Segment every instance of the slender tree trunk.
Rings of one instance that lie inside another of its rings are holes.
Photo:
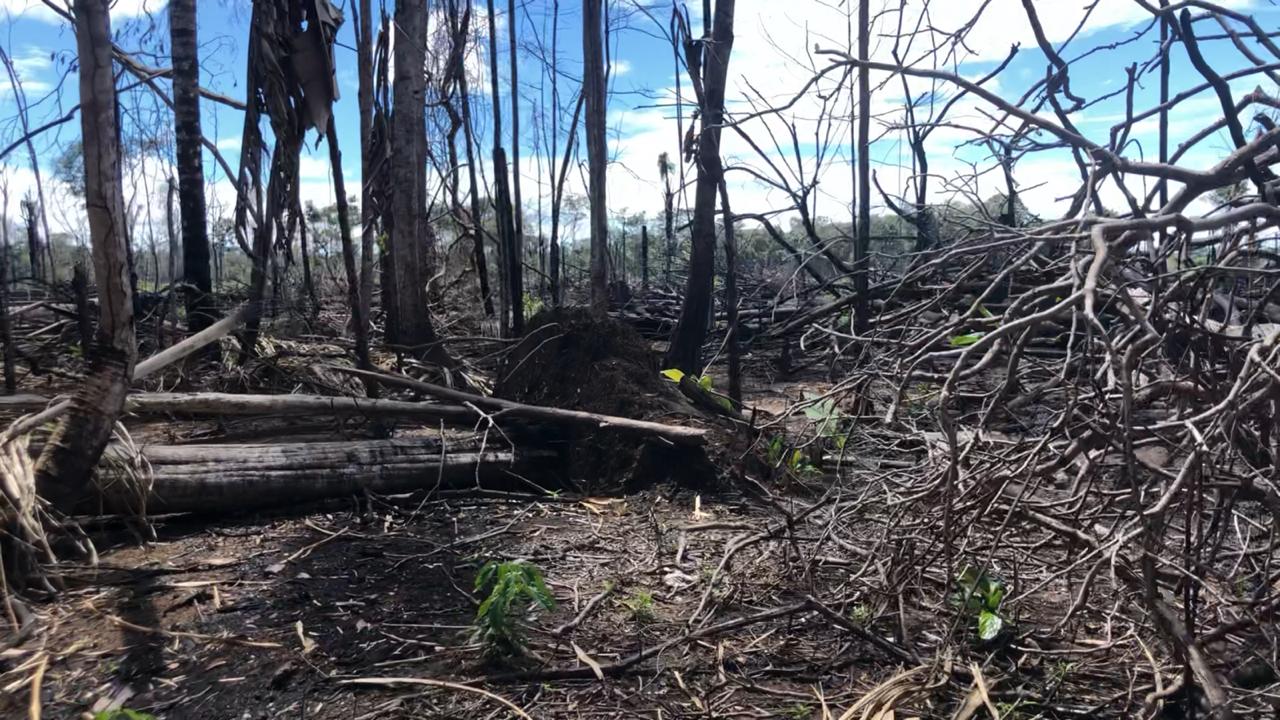
[[[84,384],[73,400],[71,408],[50,437],[36,465],[37,486],[41,495],[56,506],[67,507],[83,494],[121,411],[136,359],[133,313],[127,256],[126,217],[119,171],[120,159],[108,0],[76,0],[74,5],[79,71],[86,202],[100,312],[98,336]]]
[[[178,274],[178,265],[181,253],[179,243],[179,236],[175,223],[175,202],[178,190],[176,180],[171,176],[167,182],[166,205],[166,226],[168,242],[168,249],[167,278],[170,285],[176,285]]]
[[[358,272],[347,197],[338,138],[333,115],[330,115],[326,132],[335,187],[337,215],[341,234],[343,258],[347,282],[348,296],[355,339],[355,351],[358,368],[370,369],[368,323],[361,291],[361,277]],[[366,390],[374,392],[376,383],[366,383]]]
[[[470,189],[471,220],[473,240],[473,262],[477,275],[482,302],[486,316],[492,318],[494,314],[494,305],[489,283],[486,254],[484,244],[483,219],[480,200],[475,158],[475,147],[471,120],[469,90],[465,69],[465,60],[466,54],[465,50],[457,56],[461,65],[458,75],[459,98],[463,120],[463,128],[466,151]],[[457,34],[465,42],[469,35],[464,22],[463,30]],[[466,18],[471,16],[469,4]]]
[[[1160,15],[1160,37],[1159,96],[1161,110],[1158,115],[1158,161],[1163,165],[1168,163],[1169,151],[1169,124],[1167,103],[1169,99],[1170,63],[1169,43],[1171,21],[1167,15]],[[1167,229],[1162,226],[1151,243],[1149,257],[1154,261],[1158,256],[1160,249],[1167,241]],[[1169,198],[1167,180],[1157,179],[1159,185],[1158,200],[1162,210],[1167,206]],[[1168,8],[1168,0],[1160,0],[1161,9]]]
[[[27,235],[28,255],[31,275],[33,280],[40,282],[45,280],[44,265],[44,255],[40,242],[36,202],[30,199],[24,199],[21,204]]]
[[[84,358],[88,359],[92,355],[94,338],[93,325],[90,315],[89,289],[90,283],[86,269],[83,262],[78,261],[74,264],[71,280],[71,288],[75,306],[80,347]]]
[[[556,190],[558,185],[555,159],[557,154],[560,106],[558,87],[558,50],[559,0],[552,0],[551,78],[551,137],[549,159],[551,202],[551,226],[548,241],[548,275],[549,291],[553,307],[560,307],[562,300],[560,251],[558,234],[560,213],[560,199]]]
[[[203,152],[199,92],[199,73],[196,0],[169,0],[169,13],[173,71],[173,99],[175,122],[175,140],[180,210],[182,227],[184,291],[188,328],[193,333],[201,331],[213,322],[212,284],[202,157]]]
[[[646,225],[642,225],[641,230],[641,256],[642,278],[642,290],[647,292],[649,289],[649,239]]]
[[[307,218],[301,210],[296,210],[296,214],[299,232],[302,268],[303,272],[304,290],[310,303],[312,312],[318,312],[319,302],[314,282],[312,271],[311,254],[309,246],[307,231]]]
[[[661,173],[664,183],[664,238],[666,247],[665,252],[664,280],[669,287],[672,283],[672,264],[677,250],[674,231],[674,194],[671,188],[669,160],[664,152],[660,160],[663,164]]]
[[[15,351],[9,314],[9,297],[11,266],[8,207],[9,196],[7,184],[0,183],[0,254],[0,307],[0,342],[3,342],[3,375],[6,394],[13,394],[16,390]]]
[[[588,149],[588,199],[590,206],[590,266],[591,281],[590,304],[592,313],[599,317],[605,316],[608,310],[607,269],[608,262],[607,233],[606,174],[607,169],[606,118],[607,108],[602,37],[602,0],[583,0],[583,52],[584,70],[583,91],[586,107],[585,130]]]
[[[512,168],[511,175],[512,201],[511,205],[514,224],[513,234],[512,287],[514,298],[512,309],[512,329],[514,334],[522,335],[524,331],[523,302],[524,220],[521,188],[520,141],[520,126],[516,5],[515,0],[508,0],[508,19],[510,66],[512,130]]]
[[[735,227],[726,184],[722,174],[719,184],[719,191],[723,220],[725,259],[725,301],[727,322],[726,341],[728,360],[728,394],[732,401],[740,408],[742,399],[741,353],[739,343],[739,322],[737,272],[737,247]]]
[[[358,13],[354,18],[357,35],[358,91],[362,175],[361,192],[361,244],[359,290],[354,318],[357,343],[357,359],[368,363],[368,348],[374,273],[373,267],[377,220],[373,187],[368,181],[375,171],[375,160],[372,147],[374,92],[373,43],[371,0],[358,0]],[[376,396],[376,385],[366,388],[371,398]],[[361,336],[365,342],[363,354],[360,349]],[[331,152],[338,152],[334,147]]]
[[[701,106],[701,126],[697,149],[698,172],[691,232],[691,254],[683,308],[667,355],[666,366],[681,369],[687,373],[700,373],[702,369],[701,349],[706,337],[711,317],[716,235],[716,209],[718,192],[723,173],[720,151],[720,138],[729,61],[733,42],[734,0],[718,0],[710,36],[701,44],[702,62],[698,58],[699,47],[690,40],[686,41],[686,54],[690,61],[689,68]]]
[[[492,156],[494,176],[494,202],[497,228],[504,266],[504,294],[506,310],[502,319],[503,335],[522,334],[523,330],[521,259],[517,251],[506,154],[502,144],[502,116],[497,51],[496,14],[494,0],[488,0],[489,45],[492,107],[494,123]]]
[[[424,233],[426,145],[425,128],[425,43],[427,23],[426,0],[397,0],[394,25],[397,33],[393,47],[394,60],[393,103],[390,134],[392,149],[390,168],[393,224],[390,240],[395,292],[389,301],[395,305],[396,343],[419,352],[436,340],[427,310],[422,251]]]
[[[868,267],[870,244],[870,161],[869,154],[870,136],[871,92],[868,68],[864,64],[858,69],[859,111],[857,132],[858,198],[857,235],[854,250],[854,282],[857,299],[854,309],[856,333],[860,335],[868,330],[870,322]],[[865,59],[870,55],[870,23],[869,0],[859,0],[858,57]]]

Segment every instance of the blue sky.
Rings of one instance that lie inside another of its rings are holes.
[[[632,1],[610,3],[617,27],[610,52],[615,64],[610,105],[610,209],[658,213],[661,203],[656,157],[665,150],[677,157],[678,133],[671,101],[675,75],[671,50],[664,36],[671,11],[669,3],[641,12]],[[729,95],[731,111],[747,113],[751,102],[770,104],[792,99],[811,75],[829,61],[811,52],[816,47],[847,48],[846,8],[836,0],[739,0]],[[772,177],[777,167],[793,183],[815,183],[815,214],[845,218],[853,192],[848,156],[848,98],[826,82],[799,100],[788,112],[742,126],[765,148],[762,156],[729,132],[724,147],[732,164]],[[77,101],[75,75],[67,76],[75,41],[69,29],[36,0],[0,0],[0,42],[14,59],[25,88],[33,126],[59,116]],[[1044,74],[1046,66],[1018,0],[994,0],[971,33],[963,62],[952,67],[969,78],[985,74],[1018,42],[1022,50],[991,88],[1013,99]],[[965,100],[956,107],[949,119],[974,130],[947,127],[935,132],[931,144],[934,200],[992,194],[999,186],[985,152],[971,142],[992,126],[989,106]],[[242,97],[249,0],[201,0],[199,10],[204,85],[233,97]],[[890,127],[902,115],[903,97],[900,80],[876,76],[880,88],[872,105],[878,141],[872,151],[877,177],[890,193],[903,193],[910,179],[909,154]],[[166,65],[167,30],[163,0],[117,0],[112,12],[119,43],[151,65]],[[1146,61],[1155,50],[1155,33],[1087,58],[1072,68],[1072,87],[1078,94],[1091,99],[1123,87],[1125,66]],[[1073,190],[1077,172],[1066,152],[1059,151],[1027,157],[1018,164],[1017,178],[1032,208],[1049,216],[1065,206],[1055,200]],[[352,23],[342,27],[335,59],[342,96],[335,109],[349,189],[358,187],[358,129]],[[1082,32],[1063,52],[1068,59],[1090,48],[1131,39],[1147,14],[1132,0],[1101,0]],[[529,102],[538,97],[542,67],[533,57],[521,58],[525,195],[527,212],[536,209],[538,171]],[[569,103],[579,75],[580,3],[562,0],[559,13],[563,102]],[[740,170],[731,174],[735,211],[763,212],[786,209],[786,195]],[[320,205],[333,199],[326,149],[312,137],[302,164],[303,198]],[[205,102],[204,131],[235,165],[242,122],[238,111]],[[1089,0],[1038,0],[1037,5],[1050,40],[1062,43],[1080,22]],[[1173,146],[1221,113],[1211,93],[1201,93],[1172,115]],[[1074,117],[1082,133],[1105,143],[1110,125],[1123,116],[1123,101],[1116,97]],[[932,0],[929,22],[949,30],[965,23],[979,4],[973,0]],[[549,31],[551,0],[518,2],[517,21],[525,39]],[[36,140],[42,168],[47,177],[62,147],[79,135],[78,119]],[[25,152],[5,157],[11,212],[31,181]],[[19,136],[14,99],[6,78],[0,78],[0,147]],[[898,4],[871,0],[879,14],[875,57],[887,60]],[[143,195],[162,197],[167,159],[157,156],[135,174]],[[140,97],[126,103],[127,121],[148,125],[169,122],[153,99]],[[1270,0],[1229,0],[1224,4],[1251,12],[1265,28],[1280,28],[1280,12]],[[1205,141],[1183,161],[1193,167],[1208,167],[1228,148],[1225,136]],[[1227,41],[1207,42],[1209,59],[1227,71],[1248,63]],[[229,185],[206,157],[214,213],[232,200]],[[1179,47],[1174,50],[1173,92],[1200,83]],[[51,198],[51,226],[76,224],[77,210],[73,198]],[[1142,125],[1126,155],[1155,157],[1153,122]],[[786,139],[784,123],[795,125],[801,139],[799,160],[787,145],[775,151],[768,134]],[[1135,105],[1140,109],[1155,103],[1157,82],[1152,74],[1137,88]],[[1232,83],[1237,96],[1258,86],[1274,95],[1279,89],[1263,75]],[[499,2],[501,82],[507,83],[505,2]],[[488,88],[483,48],[472,60],[473,90]],[[908,26],[919,14],[922,0],[912,2],[904,19]],[[838,117],[822,121],[823,94]],[[931,89],[926,81],[910,81],[913,95]],[[569,192],[580,192],[580,173],[573,172]],[[932,89],[945,99],[953,90],[941,84]],[[1104,201],[1117,206],[1115,193],[1103,190]]]

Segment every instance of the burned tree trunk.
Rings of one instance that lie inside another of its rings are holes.
[[[427,309],[425,278],[422,251],[424,232],[426,147],[424,105],[425,101],[424,46],[427,24],[426,0],[397,0],[394,26],[398,34],[393,45],[393,104],[390,135],[392,149],[390,166],[392,219],[390,238],[394,292],[388,300],[395,305],[394,343],[418,351],[435,341],[435,335]]]
[[[7,184],[0,183],[0,340],[3,344],[3,375],[6,394],[12,394],[16,391],[15,352],[13,341],[11,322],[9,315],[9,294],[11,274],[11,264],[9,230],[9,219],[7,213],[9,196]]]
[[[676,250],[674,230],[674,193],[671,186],[671,174],[674,169],[667,153],[663,151],[658,158],[660,176],[663,182],[664,190],[664,235],[665,245],[664,282],[669,286],[672,282],[672,263]]]
[[[854,282],[856,298],[854,309],[854,323],[856,332],[860,335],[867,331],[870,321],[868,269],[870,238],[870,147],[869,132],[871,111],[869,69],[865,64],[858,69],[858,79],[857,170],[858,177],[856,237],[854,247]],[[867,58],[870,51],[870,26],[869,3],[863,1],[859,6],[858,44],[860,57]]]
[[[34,200],[28,198],[21,201],[20,207],[26,229],[30,271],[32,279],[38,282],[45,280],[44,265],[44,255],[41,247],[36,205]]]
[[[701,109],[701,125],[696,152],[698,166],[691,236],[691,257],[683,307],[666,360],[667,367],[679,368],[688,373],[701,372],[701,349],[706,337],[711,314],[716,234],[716,209],[719,186],[723,176],[720,148],[721,125],[723,121],[725,89],[733,37],[734,0],[718,0],[711,35],[699,44],[686,36],[685,46],[689,70]]]
[[[521,190],[519,84],[517,53],[516,5],[515,0],[508,0],[508,21],[511,86],[512,138],[512,168],[511,177],[513,229],[512,263],[513,269],[511,281],[513,294],[512,319],[512,330],[517,335],[523,334],[525,321],[524,314],[523,262],[524,254],[524,225],[522,195]]]
[[[503,264],[505,285],[503,289],[504,313],[501,322],[504,334],[523,334],[523,323],[521,263],[516,246],[515,228],[508,176],[508,165],[505,150],[502,145],[502,117],[498,66],[497,61],[497,35],[495,6],[493,0],[488,0],[489,52],[493,122],[493,142],[492,155],[494,179],[494,198],[495,216]]]
[[[184,294],[189,331],[198,333],[213,322],[212,291],[202,157],[203,152],[198,80],[199,76],[196,0],[170,0],[169,12],[173,76],[173,99],[175,122],[175,139],[179,202],[182,229]]]
[[[588,198],[590,206],[590,266],[591,286],[590,301],[592,312],[598,316],[604,316],[608,311],[606,171],[607,167],[606,128],[606,107],[602,29],[602,0],[583,0],[583,52],[584,68],[583,91],[586,107],[585,130],[588,149]]]
[[[371,367],[369,357],[368,319],[361,289],[361,277],[358,272],[351,226],[350,213],[341,161],[341,156],[334,119],[330,114],[326,132],[335,187],[337,214],[341,238],[343,258],[348,288],[348,297],[355,338],[355,353],[358,366],[367,370]]]
[[[450,444],[444,453],[439,442],[413,439],[299,443],[265,445],[147,446],[141,453],[151,471],[146,510],[155,513],[187,512],[215,513],[273,506],[288,507],[319,499],[374,493],[387,494],[439,488],[474,487],[477,481],[489,484],[511,483],[512,472],[527,472],[554,459],[551,453],[483,450],[474,442],[471,447]],[[95,500],[110,510],[135,511],[138,498],[129,496],[127,483],[113,483]]]
[[[493,300],[489,283],[487,261],[485,251],[479,188],[475,163],[475,149],[470,109],[470,101],[465,64],[467,29],[471,15],[469,3],[461,22],[458,21],[456,3],[452,0],[449,4],[451,25],[453,25],[455,42],[463,43],[463,51],[454,53],[456,64],[456,71],[470,186],[471,228],[473,243],[473,264],[477,274],[480,294],[486,316],[491,318],[494,314]]]
[[[642,290],[647,291],[649,288],[649,238],[646,225],[642,225],[641,230],[641,262],[642,284]]]
[[[368,180],[374,173],[375,160],[372,147],[374,95],[373,66],[373,44],[371,0],[360,0],[354,18],[357,38],[358,92],[362,176],[360,201],[361,219],[361,242],[359,290],[355,305],[359,313],[353,319],[357,343],[357,359],[368,363],[368,343],[373,285],[373,262],[376,227],[376,213],[373,186]],[[363,351],[359,348],[362,336],[364,344]]]
[[[119,173],[120,159],[108,0],[76,0],[74,7],[79,69],[86,204],[92,242],[92,253],[99,298],[100,322],[84,385],[74,398],[70,410],[49,439],[35,467],[38,492],[56,506],[67,506],[81,497],[122,409],[136,357],[127,247],[125,209]]]

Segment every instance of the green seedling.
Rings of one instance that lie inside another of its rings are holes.
[[[1005,622],[999,612],[1001,603],[1007,591],[1002,581],[986,572],[970,566],[965,569],[957,579],[958,591],[954,601],[975,619],[978,636],[982,641],[990,641],[996,638],[1003,630]]]
[[[541,570],[534,565],[523,561],[509,561],[501,562],[494,560],[486,563],[476,577],[475,592],[488,595],[477,610],[473,626],[472,641],[481,644],[487,657],[502,659],[526,654],[525,616],[534,609],[552,610],[555,606],[554,598],[546,584]]]

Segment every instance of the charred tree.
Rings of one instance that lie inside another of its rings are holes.
[[[671,175],[674,169],[667,152],[663,152],[659,156],[658,161],[660,177],[663,183],[664,191],[664,235],[665,245],[664,280],[667,285],[672,285],[672,264],[676,251],[674,228],[674,193],[671,186]]]
[[[683,307],[666,360],[666,366],[681,369],[687,373],[699,373],[701,369],[701,352],[711,318],[715,256],[717,194],[724,174],[720,153],[720,139],[724,113],[724,100],[729,62],[733,41],[734,0],[719,0],[715,9],[711,32],[700,41],[693,40],[686,31],[685,40],[686,61],[701,111],[696,153],[698,171],[691,231],[691,253]]]
[[[489,282],[479,191],[475,159],[475,147],[471,118],[468,82],[465,67],[466,43],[469,36],[468,27],[471,11],[469,2],[460,24],[457,18],[456,1],[450,0],[449,5],[456,42],[463,43],[462,51],[455,54],[457,80],[470,187],[471,231],[473,243],[473,264],[477,275],[482,302],[486,316],[492,318],[494,314],[493,300]]]
[[[607,110],[602,33],[602,0],[583,0],[583,94],[586,106],[585,129],[588,151],[588,199],[590,207],[590,306],[594,315],[603,316],[608,312],[608,268],[606,184],[607,157],[606,138],[606,114]]]
[[[183,289],[189,330],[194,333],[208,327],[213,321],[212,284],[202,157],[203,152],[200,110],[197,17],[195,0],[170,0],[169,13],[173,77],[173,95],[176,159],[183,248]]]
[[[390,166],[392,226],[390,234],[390,245],[394,291],[387,300],[396,306],[393,343],[420,353],[435,340],[435,334],[428,314],[422,252],[425,233],[426,168],[424,43],[427,27],[426,0],[397,0],[394,26],[398,34],[393,45],[393,93],[390,138],[392,150]]]
[[[523,299],[521,258],[517,248],[510,184],[508,178],[509,171],[505,149],[502,145],[502,112],[497,55],[497,34],[495,5],[493,0],[488,0],[489,58],[493,121],[493,138],[492,157],[494,177],[494,195],[493,199],[499,242],[503,264],[505,285],[503,292],[505,309],[501,324],[505,335],[523,334]],[[508,23],[515,22],[513,13]],[[513,56],[512,65],[516,62]]]
[[[371,308],[373,289],[373,266],[377,227],[377,214],[373,184],[369,180],[375,173],[376,158],[373,146],[374,120],[374,68],[371,0],[359,0],[358,7],[353,5],[353,21],[357,38],[358,105],[359,109],[362,178],[360,202],[361,218],[361,242],[359,292],[355,304],[356,313],[353,318],[357,343],[357,360],[367,363]],[[365,386],[373,397],[376,386],[370,384]],[[362,352],[360,344],[362,336],[364,344]],[[330,152],[338,152],[336,146]]]
[[[641,262],[642,284],[642,290],[648,291],[649,287],[649,238],[647,230],[647,225],[641,225]]]
[[[120,151],[108,0],[77,0],[73,6],[78,55],[86,203],[96,283],[98,287],[100,322],[84,385],[72,400],[71,407],[48,441],[36,465],[36,484],[41,495],[56,506],[69,506],[83,494],[121,411],[136,359],[126,231],[127,219],[120,178]]]
[[[20,207],[26,230],[30,272],[32,279],[38,282],[45,280],[44,264],[44,255],[41,242],[37,215],[38,211],[36,203],[33,199],[28,198],[21,201]]]
[[[870,136],[871,92],[868,66],[864,64],[858,67],[857,174],[857,224],[854,248],[854,290],[856,297],[854,308],[854,330],[860,335],[866,332],[870,323],[869,285],[868,281],[871,219],[870,206]],[[858,45],[859,57],[868,59],[870,51],[870,13],[868,0],[862,0],[859,4],[858,29]]]
[[[512,330],[517,336],[524,333],[524,300],[523,265],[525,240],[524,233],[523,201],[521,192],[520,131],[519,88],[516,5],[515,0],[508,0],[508,28],[511,93],[511,131],[512,137],[511,204],[513,223],[512,265],[513,269],[511,279],[513,296],[512,315]]]

